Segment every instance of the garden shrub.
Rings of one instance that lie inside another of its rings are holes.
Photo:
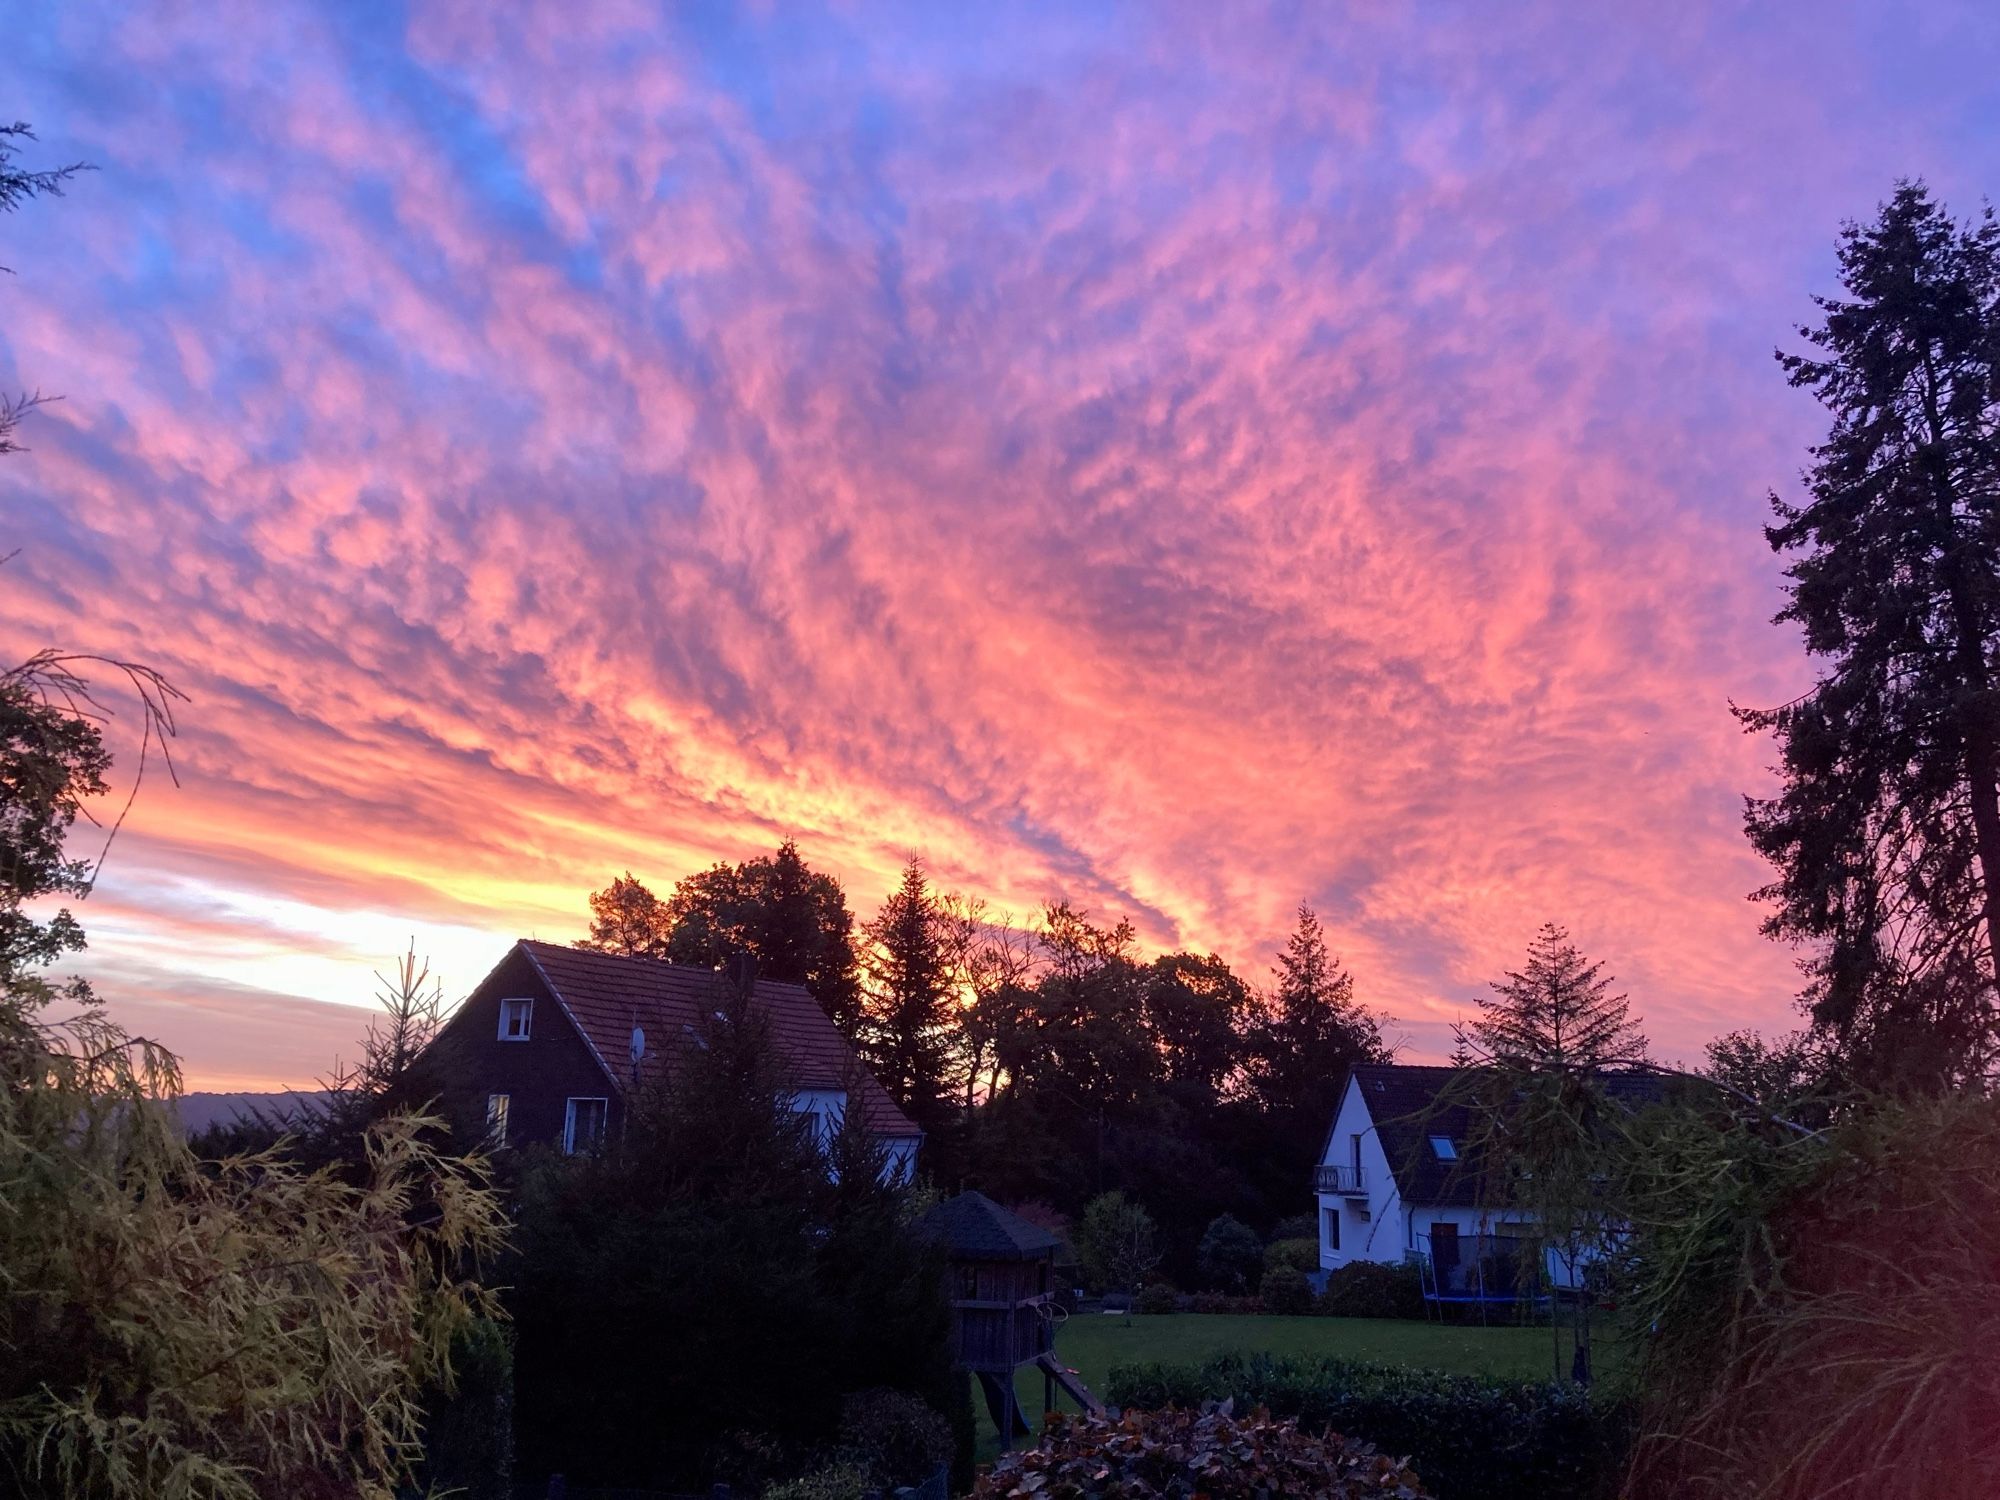
[[[1425,1493],[1406,1463],[1336,1435],[1315,1436],[1259,1410],[1239,1417],[1225,1404],[1210,1403],[1200,1409],[1126,1413],[1119,1417],[1062,1415],[1053,1419],[1037,1447],[1005,1455],[980,1478],[973,1492],[975,1500],[1031,1496],[1122,1497],[1201,1495],[1213,1500],[1261,1500],[1268,1496],[1318,1497],[1322,1500],[1423,1500]]]
[[[1318,1309],[1325,1315],[1362,1318],[1419,1319],[1425,1316],[1420,1272],[1414,1263],[1392,1265],[1356,1260],[1330,1272]]]
[[[1279,1219],[1274,1225],[1269,1239],[1273,1243],[1295,1239],[1317,1240],[1318,1228],[1315,1215],[1307,1213],[1287,1216]]]
[[[1991,1356],[2000,1328],[2000,1099],[1969,1095],[1932,1100],[1866,1101],[1818,1136],[1688,1112],[1654,1119],[1634,1151],[1638,1184],[1633,1263],[1641,1274],[1633,1312],[1651,1327],[1644,1371],[1645,1430],[1627,1492],[1639,1498],[1732,1493],[1795,1500],[1839,1493],[1888,1500],[1994,1493],[2000,1442],[2000,1369]]]
[[[1330,1429],[1370,1443],[1385,1452],[1404,1454],[1436,1500],[1588,1500],[1613,1494],[1630,1441],[1632,1414],[1622,1402],[1593,1398],[1578,1387],[1457,1375],[1323,1358],[1284,1358],[1230,1354],[1199,1365],[1134,1364],[1111,1369],[1104,1399],[1127,1409],[1194,1408],[1208,1400],[1229,1399],[1240,1409],[1263,1407],[1313,1433]]]
[[[1289,1266],[1280,1265],[1266,1272],[1261,1283],[1260,1298],[1263,1311],[1275,1314],[1297,1315],[1311,1312],[1313,1304],[1312,1288],[1304,1272]]]
[[[1319,1270],[1319,1241],[1315,1238],[1289,1238],[1272,1242],[1263,1252],[1263,1266],[1266,1271],[1286,1266],[1309,1274]]]
[[[1235,1217],[1225,1213],[1212,1220],[1206,1228],[1196,1249],[1196,1267],[1208,1286],[1226,1291],[1242,1292],[1262,1271],[1262,1245],[1254,1231]]]
[[[843,1403],[838,1437],[843,1459],[869,1473],[879,1488],[919,1484],[953,1457],[954,1441],[951,1423],[917,1396],[893,1389],[876,1388],[850,1394]]]
[[[1171,1285],[1161,1282],[1154,1282],[1143,1288],[1135,1299],[1134,1310],[1141,1314],[1170,1314],[1179,1310],[1179,1296]]]
[[[1255,1295],[1236,1295],[1214,1292],[1199,1292],[1188,1299],[1188,1311],[1200,1314],[1257,1314],[1264,1310],[1261,1298]]]

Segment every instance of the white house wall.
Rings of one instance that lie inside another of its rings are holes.
[[[1361,1260],[1389,1263],[1401,1262],[1407,1250],[1404,1206],[1396,1188],[1390,1165],[1363,1096],[1353,1080],[1349,1081],[1319,1165],[1344,1166],[1352,1163],[1353,1137],[1360,1136],[1360,1161],[1366,1200],[1325,1192],[1316,1193],[1321,1268],[1330,1269]],[[1328,1216],[1331,1211],[1339,1217],[1339,1248],[1332,1244]]]

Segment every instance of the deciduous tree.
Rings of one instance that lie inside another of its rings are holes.
[[[774,856],[761,857],[733,866],[722,863],[678,883],[666,904],[670,927],[666,956],[674,962],[717,968],[735,952],[755,956],[762,977],[805,985],[848,1038],[860,1036],[861,1007],[853,920],[837,879],[808,867],[794,842],[786,839]]]
[[[575,945],[589,950],[629,956],[667,957],[673,925],[673,916],[666,904],[628,871],[605,888],[590,896],[591,919],[589,936]]]

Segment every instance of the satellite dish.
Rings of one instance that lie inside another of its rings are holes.
[[[633,1064],[637,1065],[645,1055],[646,1045],[645,1033],[642,1027],[635,1025],[632,1029],[630,1041],[630,1057]]]

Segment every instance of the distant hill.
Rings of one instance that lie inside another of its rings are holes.
[[[178,1101],[177,1111],[183,1128],[191,1137],[216,1124],[223,1124],[260,1113],[270,1117],[289,1116],[323,1107],[326,1096],[322,1090],[301,1091],[221,1093],[199,1092],[183,1094]]]

